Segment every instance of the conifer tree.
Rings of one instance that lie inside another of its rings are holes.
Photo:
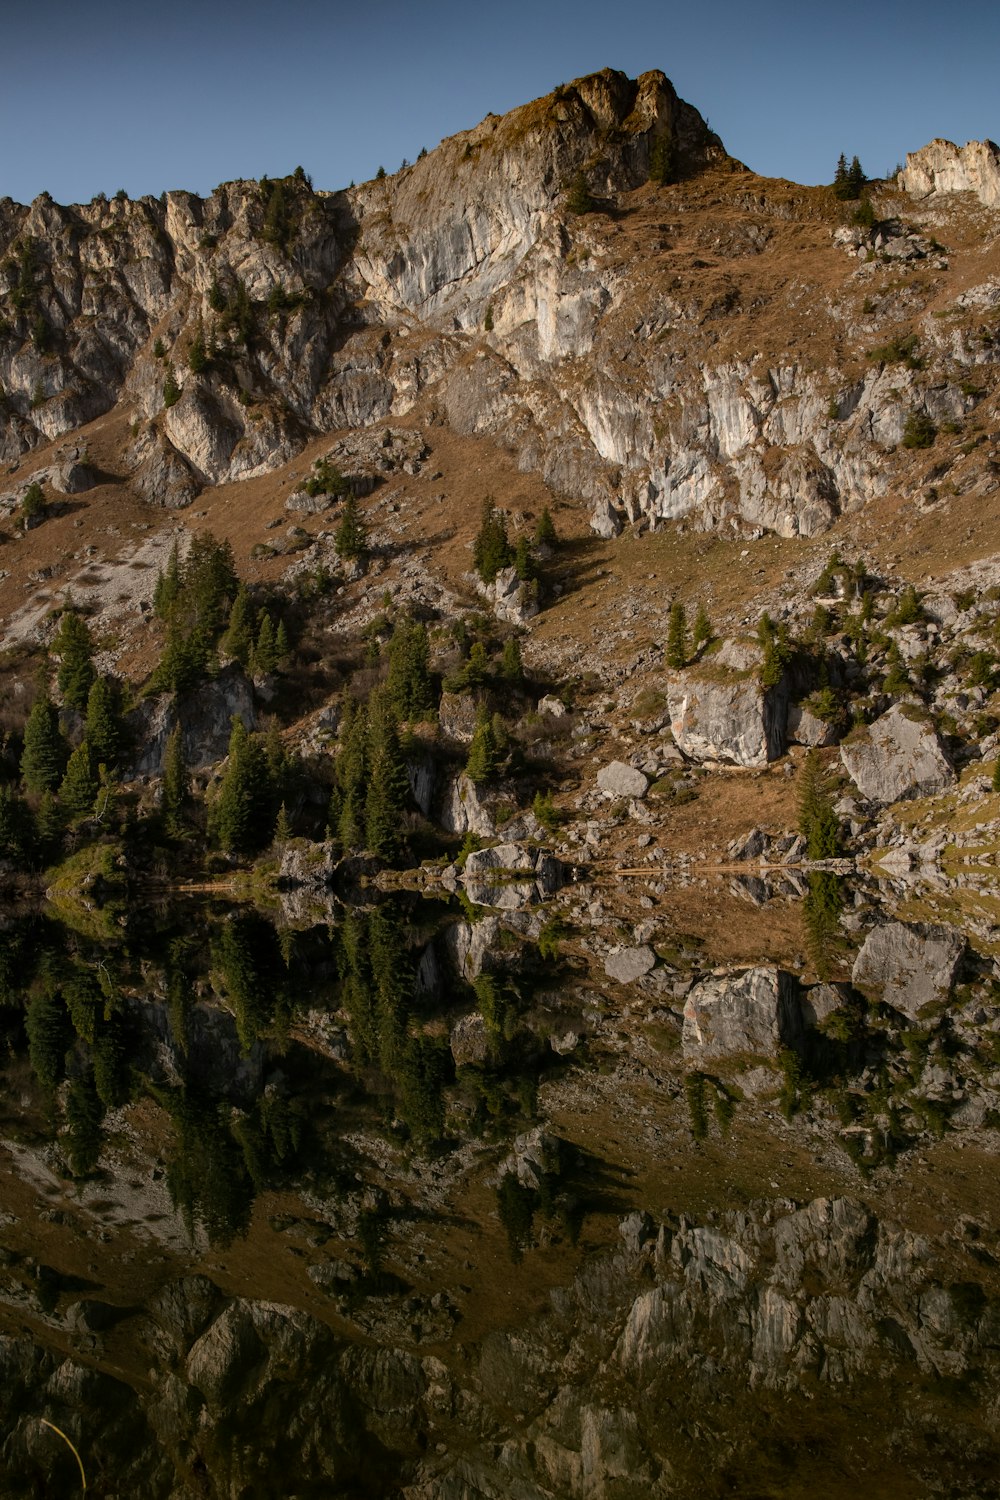
[[[501,659],[500,674],[504,680],[514,686],[522,686],[524,681],[524,672],[520,645],[518,639],[512,635],[505,643]]]
[[[712,641],[713,635],[713,629],[710,619],[703,603],[699,602],[693,629],[693,643],[695,651]]]
[[[883,689],[886,693],[897,695],[905,693],[910,688],[910,681],[898,644],[892,640],[887,653],[887,664],[888,670],[883,683]]]
[[[35,835],[38,856],[43,865],[55,859],[61,847],[65,824],[65,817],[52,791],[47,790],[42,793],[35,816]]]
[[[189,778],[184,756],[182,727],[178,721],[167,740],[164,764],[162,805],[164,829],[170,839],[179,837],[183,828],[183,811],[189,792]]]
[[[386,690],[394,711],[400,720],[416,721],[430,717],[434,710],[434,694],[430,671],[430,646],[425,626],[404,615],[397,623],[387,649],[388,663]]]
[[[154,611],[159,619],[166,621],[170,619],[180,593],[180,565],[178,544],[175,540],[172,546],[166,567],[158,575],[153,598]]]
[[[516,543],[514,554],[514,565],[518,578],[523,582],[534,582],[538,577],[538,567],[532,551],[531,544],[526,536],[522,535]]]
[[[192,373],[198,374],[202,373],[208,368],[209,358],[205,341],[203,325],[199,319],[188,355],[188,366]]]
[[[399,854],[402,844],[402,817],[410,791],[405,762],[400,745],[396,720],[388,697],[383,692],[369,705],[368,780],[365,802],[365,842],[368,850],[384,859],[393,859]]]
[[[240,718],[235,717],[228,749],[228,763],[223,778],[215,811],[214,828],[220,845],[227,853],[248,854],[263,846],[268,840],[273,820],[272,796],[265,755],[259,737],[249,734]]]
[[[257,638],[254,647],[251,662],[252,669],[255,676],[267,676],[275,670],[277,665],[277,653],[273,623],[269,611],[265,609],[261,613]]]
[[[483,501],[480,527],[474,540],[473,549],[474,566],[485,584],[492,583],[500,571],[510,565],[514,555],[509,542],[504,518],[494,504],[492,497],[488,497]]]
[[[806,857],[812,861],[836,857],[839,851],[839,824],[825,786],[820,758],[815,750],[809,750],[803,767],[799,801],[799,831],[806,840]]]
[[[991,788],[994,793],[1000,793],[1000,758],[995,764],[991,784]]]
[[[590,192],[585,174],[581,168],[573,177],[568,188],[566,198],[566,208],[569,213],[576,216],[581,216],[592,212],[596,207],[595,201]]]
[[[89,629],[83,618],[73,609],[67,609],[62,615],[59,628],[51,647],[60,660],[57,676],[58,688],[66,705],[82,712],[86,707],[88,694],[95,675],[92,658],[93,644]]]
[[[546,505],[543,509],[536,526],[535,535],[535,541],[538,546],[554,547],[559,541],[549,508]]]
[[[89,742],[85,737],[70,756],[59,790],[59,801],[65,813],[72,819],[85,817],[93,811],[99,785]]]
[[[362,708],[348,698],[341,730],[341,748],[338,754],[335,770],[337,799],[336,824],[339,841],[346,851],[361,848],[365,837],[364,814],[367,783],[368,753],[367,716]]]
[[[288,843],[292,837],[292,829],[285,802],[282,801],[279,808],[274,830],[272,842],[279,847]]]
[[[497,738],[495,721],[490,716],[485,706],[481,706],[478,713],[476,725],[465,768],[466,775],[477,785],[487,782],[496,776],[502,763],[502,754]]]
[[[104,765],[110,769],[117,765],[122,751],[125,732],[120,710],[120,690],[117,680],[109,677],[98,676],[92,684],[87,698],[86,735],[95,765]]]
[[[27,791],[38,794],[55,790],[62,778],[68,754],[68,748],[60,729],[57,712],[46,691],[40,693],[33,705],[25,726],[23,750],[20,770]]]
[[[349,562],[361,559],[367,551],[368,546],[367,533],[361,517],[357,499],[353,494],[349,494],[346,498],[341,516],[334,533],[334,544],[338,557]]]
[[[247,667],[253,651],[255,627],[255,612],[251,597],[245,585],[241,582],[238,587],[229,612],[227,628],[220,642],[220,649],[226,654],[236,659],[242,666]]]
[[[687,663],[689,655],[688,637],[685,608],[681,600],[675,600],[670,609],[666,650],[666,662],[669,667],[676,670],[682,669]]]
[[[0,860],[10,861],[16,868],[24,869],[30,861],[34,848],[34,832],[30,810],[15,788],[7,785],[0,785]]]
[[[288,635],[284,620],[280,617],[276,630],[275,640],[276,668],[280,668],[287,660],[290,654],[290,647]]]

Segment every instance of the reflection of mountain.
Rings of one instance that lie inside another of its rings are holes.
[[[134,917],[115,944],[26,916],[8,926],[2,968],[5,1059],[0,1373],[10,1494],[43,1494],[33,1476],[72,1483],[39,1417],[58,1423],[79,1444],[93,1479],[155,1495],[402,1494],[418,1497],[766,1493],[783,1483],[801,1491],[833,1466],[832,1495],[868,1474],[924,1479],[924,1433],[932,1433],[938,1477],[966,1495],[981,1494],[996,1435],[979,1409],[978,1382],[995,1380],[997,1244],[979,1155],[1000,1117],[992,966],[941,925],[893,920],[854,888],[809,893],[841,940],[828,981],[773,965],[710,967],[693,939],[669,953],[648,948],[632,979],[612,979],[592,938],[529,911],[461,913],[414,895],[344,910],[328,925],[294,931],[249,910]],[[873,1380],[889,1391],[898,1419],[865,1428]],[[932,1167],[948,1171],[948,1192],[933,1189]]]

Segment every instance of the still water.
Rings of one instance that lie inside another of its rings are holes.
[[[306,913],[195,903],[84,911],[67,926],[45,910],[6,910],[0,966],[2,1065],[0,1156],[0,1468],[3,1496],[102,1495],[185,1497],[402,1496],[431,1500],[489,1497],[802,1496],[1000,1495],[1000,1210],[1000,989],[989,920],[943,920],[913,893],[813,877],[781,891],[737,881],[719,894],[731,958],[720,964],[711,931],[684,930],[655,950],[626,934],[611,953],[580,920],[409,894]],[[747,962],[732,962],[732,932],[747,932]]]

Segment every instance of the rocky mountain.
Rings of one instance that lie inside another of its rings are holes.
[[[418,1500],[631,1500],[648,1495],[992,1494],[996,1462],[1000,961],[995,869],[1000,839],[1000,270],[996,146],[935,141],[854,198],[758,176],[735,159],[662,74],[600,72],[450,138],[394,173],[336,192],[316,191],[304,175],[73,207],[0,201],[0,865],[0,1082],[0,1459],[18,1496],[77,1480],[47,1421],[83,1450],[96,1493],[195,1496],[386,1494]]]
[[[920,483],[920,465],[901,443],[913,414],[956,428],[991,401],[997,273],[986,244],[968,245],[966,220],[949,221],[948,194],[964,188],[992,204],[995,158],[951,155],[940,142],[911,158],[897,185],[878,184],[863,226],[821,192],[760,180],[739,165],[659,72],[633,81],[607,70],[452,138],[394,175],[335,194],[314,193],[304,178],[223,184],[205,201],[185,192],[64,209],[43,195],[27,209],[4,202],[0,225],[5,320],[0,345],[5,411],[2,451],[11,461],[121,404],[134,433],[121,458],[133,489],[155,504],[185,504],[201,486],[273,472],[315,434],[371,425],[433,406],[458,433],[490,433],[561,494],[592,507],[599,532],[672,518],[811,536],[875,497]],[[983,451],[948,466],[962,487],[992,485]],[[583,188],[591,214],[568,211],[567,189]]]

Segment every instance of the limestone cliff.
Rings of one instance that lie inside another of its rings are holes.
[[[668,518],[810,536],[878,495],[912,484],[913,461],[903,443],[913,416],[955,428],[991,394],[996,331],[977,326],[978,309],[992,306],[988,269],[950,283],[944,247],[897,217],[905,198],[879,189],[875,225],[852,227],[828,194],[761,180],[741,167],[659,71],[632,80],[608,69],[453,137],[393,175],[338,193],[314,193],[304,177],[222,184],[206,200],[184,192],[63,209],[44,194],[28,208],[0,202],[0,379],[4,392],[0,455],[11,460],[121,404],[133,429],[121,462],[134,490],[152,503],[186,505],[200,487],[271,472],[316,434],[367,426],[417,409],[466,433],[490,433],[559,493],[592,507],[600,534]],[[940,141],[910,159],[900,185],[912,194],[926,180],[987,193],[996,154],[959,152],[952,172]],[[954,320],[936,318],[934,298],[958,294]],[[983,480],[979,459],[969,459],[970,484]]]

